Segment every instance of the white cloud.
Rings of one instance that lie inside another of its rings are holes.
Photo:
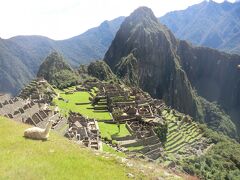
[[[203,0],[125,0],[118,1],[116,0],[0,0],[0,21],[1,25],[0,32],[0,37],[7,38],[17,35],[43,35],[55,39],[65,39],[80,34],[88,29],[98,25],[105,20],[110,20],[119,16],[127,16],[135,9],[140,6],[146,6],[151,7],[157,17],[164,15],[167,12],[174,10],[184,9],[191,5],[201,2]],[[221,3],[224,0],[214,0]],[[231,0],[232,3],[235,0]]]

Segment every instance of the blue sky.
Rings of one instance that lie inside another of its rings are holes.
[[[184,9],[194,4],[200,3],[203,0],[118,0],[120,1],[114,0],[0,0],[0,21],[1,25],[0,30],[0,38],[9,38],[18,35],[42,35],[57,40],[69,38],[80,34],[90,28],[98,26],[103,20],[110,20],[120,16],[127,16],[135,9],[140,6],[147,6],[152,9],[157,17],[159,17],[170,11]],[[223,0],[213,0],[217,2],[223,2]],[[230,0],[228,1],[232,2],[235,0]]]

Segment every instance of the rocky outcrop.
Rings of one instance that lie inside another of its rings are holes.
[[[122,79],[124,79],[125,83],[134,86],[138,86],[139,84],[138,70],[137,65],[137,60],[131,52],[127,57],[125,57],[121,58],[120,62],[116,65],[116,70],[117,76],[121,78]]]

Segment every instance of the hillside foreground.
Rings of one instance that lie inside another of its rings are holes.
[[[0,155],[1,159],[0,164],[0,173],[2,179],[82,179],[126,179],[130,178],[143,179],[156,179],[157,177],[161,177],[165,179],[188,179],[187,176],[178,176],[152,163],[144,162],[139,163],[137,160],[130,160],[112,155],[108,153],[103,153],[87,149],[60,136],[51,131],[49,140],[45,141],[40,141],[25,139],[23,136],[23,131],[30,126],[0,117],[0,127],[1,131],[0,148]]]

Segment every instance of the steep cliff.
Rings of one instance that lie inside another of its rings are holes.
[[[218,51],[213,49],[201,47],[193,47],[185,41],[180,41],[178,49],[178,54],[181,60],[180,63],[182,67],[187,74],[192,85],[197,91],[199,95],[203,97],[212,102],[217,102],[232,118],[239,128],[240,124],[239,118],[240,114],[240,70],[238,66],[240,63],[240,56],[236,55],[233,55]]]

